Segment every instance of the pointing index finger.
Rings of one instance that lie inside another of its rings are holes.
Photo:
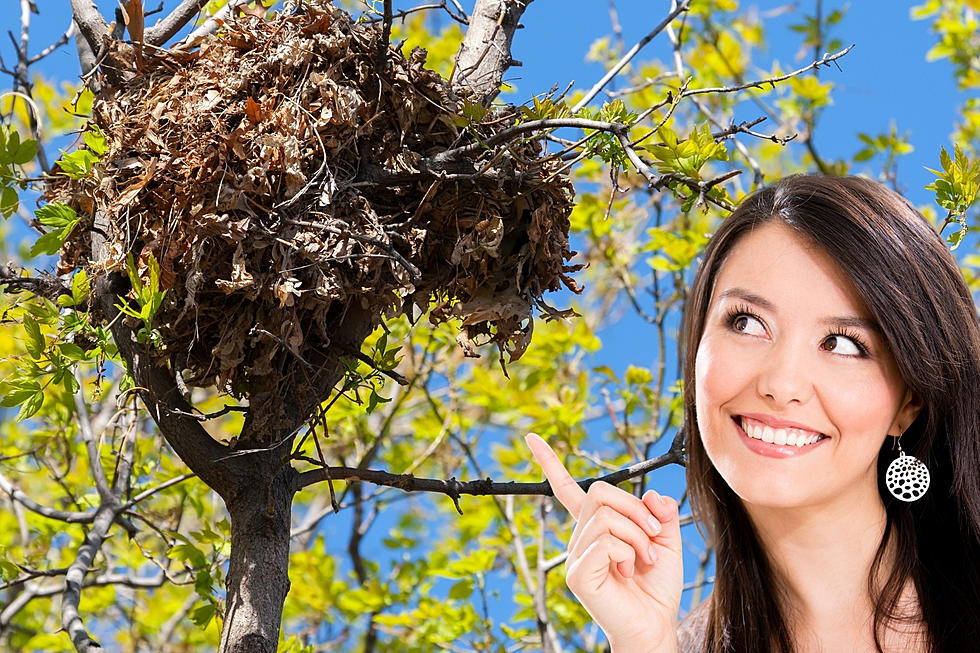
[[[555,496],[577,521],[581,506],[586,494],[568,472],[550,446],[538,434],[530,433],[524,438],[532,453],[550,484]]]

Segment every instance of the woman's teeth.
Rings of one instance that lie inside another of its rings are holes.
[[[824,437],[819,434],[798,429],[792,429],[776,428],[740,417],[740,423],[743,430],[749,437],[768,443],[801,447],[815,443]]]

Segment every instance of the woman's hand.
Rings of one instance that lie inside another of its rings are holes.
[[[577,522],[568,544],[566,565],[566,584],[605,633],[614,653],[676,651],[676,628],[683,581],[682,554],[677,502],[650,490],[640,499],[607,483],[597,482],[591,485],[587,494],[581,489],[546,442],[535,434],[528,434],[526,441],[549,482],[556,497]]]

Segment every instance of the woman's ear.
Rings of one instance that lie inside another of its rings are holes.
[[[888,433],[893,434],[897,437],[902,435],[906,429],[908,429],[918,416],[923,406],[922,398],[911,388],[907,388],[899,409]]]

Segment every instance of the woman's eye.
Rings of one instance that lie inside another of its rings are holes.
[[[851,339],[843,336],[829,336],[824,341],[822,347],[825,350],[837,354],[849,356],[860,356],[864,353]]]
[[[766,336],[766,331],[762,324],[757,318],[745,314],[741,314],[734,317],[731,324],[734,331],[755,336]]]

